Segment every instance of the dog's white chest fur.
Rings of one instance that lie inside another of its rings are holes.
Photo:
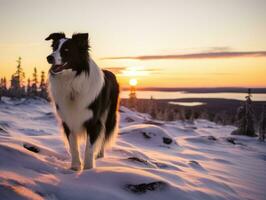
[[[76,76],[76,72],[71,70],[72,69],[64,70],[62,73],[55,76],[51,75],[49,76],[50,90],[52,97],[54,101],[58,106],[57,111],[60,117],[68,126],[72,133],[79,133],[83,131],[83,123],[87,120],[93,117],[93,113],[88,107],[95,99],[99,94],[104,84],[104,76],[102,70],[90,59],[90,71],[89,75],[85,73],[81,73],[80,75]]]

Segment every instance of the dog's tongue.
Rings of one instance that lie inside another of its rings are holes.
[[[53,65],[51,69],[51,70],[53,73],[57,73],[63,70],[64,68],[64,66],[62,65]]]

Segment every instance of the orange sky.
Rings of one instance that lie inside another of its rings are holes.
[[[15,70],[17,57],[22,56],[22,64],[27,77],[31,76],[34,67],[47,72],[49,66],[46,61],[46,57],[51,51],[49,42],[43,40],[52,32],[64,31],[69,37],[74,32],[90,32],[91,54],[100,67],[112,69],[117,75],[123,88],[127,86],[130,78],[137,78],[139,87],[223,87],[227,86],[266,87],[266,2],[262,0],[251,1],[247,0],[221,1],[217,0],[189,0],[185,1],[171,0],[151,0],[141,1],[115,0],[111,1],[103,0],[94,1],[90,0],[65,1],[61,0],[54,1],[50,0],[44,1],[27,0],[23,1],[17,0],[1,0],[0,5],[0,22],[1,26],[0,49],[0,78],[7,75],[8,79]]]

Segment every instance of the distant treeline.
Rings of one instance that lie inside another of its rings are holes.
[[[19,57],[17,61],[18,65],[17,66],[16,71],[11,77],[10,81],[10,85],[11,86],[7,87],[7,81],[6,77],[4,77],[0,78],[0,101],[2,96],[10,97],[13,98],[40,97],[48,100],[47,85],[47,83],[44,70],[41,72],[40,79],[39,81],[39,77],[38,72],[36,67],[34,68],[32,76],[32,79],[28,78],[26,85],[25,82],[25,74],[21,65],[21,58]]]
[[[194,106],[183,106],[169,103],[170,101],[174,101],[176,100],[164,99],[163,100],[157,99],[134,99],[133,104],[131,99],[121,99],[121,105],[125,106],[137,111],[150,114],[154,120],[155,119],[165,121],[173,121],[175,120],[190,121],[192,124],[195,119],[204,119],[223,125],[234,125],[238,127],[242,127],[246,127],[245,123],[249,122],[249,127],[251,126],[258,130],[260,126],[261,116],[263,115],[264,111],[263,107],[265,107],[266,101],[256,102],[252,102],[251,97],[251,90],[248,90],[248,94],[245,96],[243,96],[243,101],[226,99],[179,99],[175,101],[185,101],[189,102],[194,101],[203,103],[202,105]],[[251,131],[247,133],[242,133],[243,131],[240,132],[244,135],[255,135],[255,131]],[[246,110],[250,111],[249,113],[242,110]],[[247,113],[249,117],[246,117]],[[243,128],[240,130],[246,130]]]
[[[240,87],[217,87],[195,88],[177,88],[179,87],[174,88],[170,88],[152,87],[144,87],[142,88],[138,88],[139,91],[162,91],[175,92],[179,92],[198,93],[222,93],[220,92],[229,93],[246,93],[246,91],[250,88]],[[266,93],[266,88],[252,88],[252,92],[253,94],[260,93]],[[124,88],[125,90],[130,88]]]
[[[151,115],[153,119],[168,121],[180,120],[185,121],[193,121],[196,119],[206,119],[218,123],[225,125],[228,124],[235,124],[236,120],[235,121],[235,116],[237,108],[240,104],[235,105],[233,110],[227,109],[225,110],[218,107],[214,110],[206,104],[198,106],[192,106],[190,107],[171,104],[166,100],[154,99],[137,99],[133,108],[130,104],[130,99],[122,99],[120,104],[127,107],[131,107],[134,110],[139,111],[137,112],[147,113]]]

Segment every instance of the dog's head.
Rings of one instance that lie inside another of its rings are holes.
[[[49,55],[47,57],[47,62],[53,66],[50,69],[50,73],[54,75],[63,73],[66,70],[71,70],[75,71],[79,73],[84,70],[88,67],[88,59],[89,55],[88,52],[89,48],[88,39],[88,33],[80,33],[74,34],[73,33],[72,38],[66,38],[64,33],[52,33],[44,40],[52,40],[52,47],[51,45],[53,52]]]

